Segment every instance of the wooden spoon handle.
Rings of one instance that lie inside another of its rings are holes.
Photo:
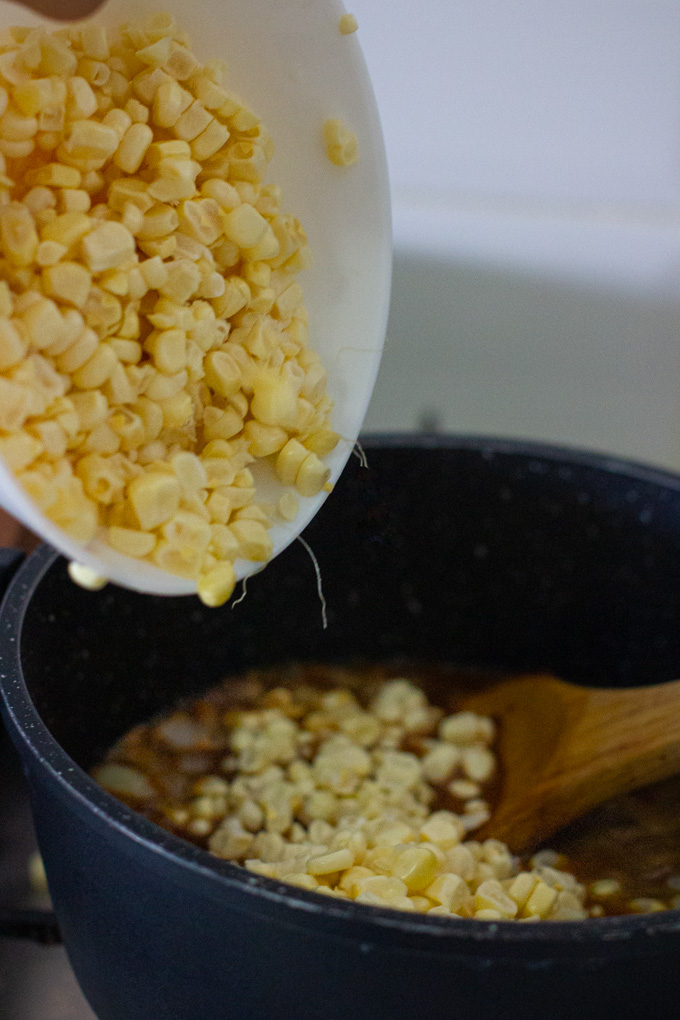
[[[680,681],[643,688],[625,689],[589,689],[568,684],[551,677],[527,677],[501,684],[468,700],[465,707],[497,717],[500,729],[499,752],[502,768],[500,800],[487,830],[516,850],[534,846],[559,828],[614,795],[641,787],[680,772]]]

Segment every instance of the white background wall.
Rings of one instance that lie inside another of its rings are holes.
[[[392,185],[395,238],[395,279],[387,349],[365,429],[415,428],[426,418],[446,429],[535,437],[598,448],[680,468],[680,4],[671,0],[458,0],[390,0],[353,0],[361,41],[374,84],[384,128]]]

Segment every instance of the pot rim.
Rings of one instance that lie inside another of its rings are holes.
[[[319,914],[336,922],[359,923],[367,934],[370,930],[432,937],[431,949],[453,943],[509,949],[530,943],[575,948],[587,945],[594,953],[621,946],[657,935],[673,936],[680,932],[680,909],[648,914],[595,918],[579,921],[541,921],[530,924],[433,917],[385,909],[322,896],[252,873],[239,866],[225,861],[165,830],[130,809],[96,783],[63,749],[44,723],[31,698],[23,676],[20,654],[23,624],[31,598],[46,572],[61,556],[50,547],[43,544],[24,561],[11,582],[0,607],[0,692],[10,733],[23,754],[48,771],[68,796],[74,798],[83,812],[94,814],[102,824],[114,828],[119,835],[193,872],[194,876],[253,896],[253,909],[259,900],[292,908],[291,923]],[[384,434],[363,438],[366,448],[466,449],[492,460],[495,456],[522,456],[535,463],[534,471],[541,473],[541,461],[563,462],[565,466],[588,467],[680,491],[680,475],[633,461],[581,449],[530,441],[483,436]]]

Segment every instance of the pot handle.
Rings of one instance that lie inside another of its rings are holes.
[[[14,909],[0,908],[0,937],[26,938],[44,944],[53,944],[61,942],[56,918],[53,912],[30,909]],[[3,598],[13,578],[25,555],[23,551],[17,549],[5,548],[0,550],[0,600]]]

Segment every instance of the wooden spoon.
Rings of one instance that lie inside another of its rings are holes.
[[[494,718],[500,731],[497,747],[501,771],[498,799],[490,821],[478,832],[481,838],[492,836],[507,843],[515,853],[533,848],[567,823],[615,795],[634,790],[680,772],[680,681],[630,689],[590,689],[567,683],[550,676],[537,675],[509,680],[465,698],[461,708]]]

